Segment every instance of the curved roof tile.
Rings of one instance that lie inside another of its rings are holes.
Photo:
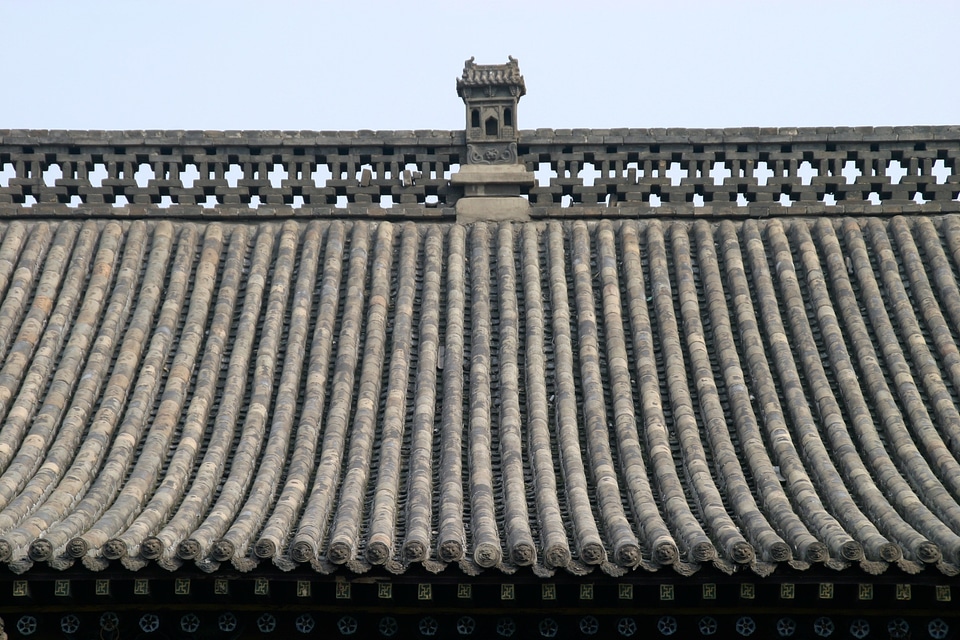
[[[537,575],[663,569],[690,574],[706,563],[730,572],[743,565],[764,576],[784,562],[800,570],[815,564],[879,573],[893,563],[913,573],[930,564],[953,576],[960,565],[960,288],[960,218],[943,216],[722,221],[627,221],[448,224],[323,221],[241,224],[152,221],[11,221],[0,228],[0,560],[19,573],[40,561],[61,569],[80,561],[89,568],[197,565],[210,572],[226,562],[246,572],[267,561],[287,570],[306,563],[318,571],[457,567],[468,573],[530,566]]]

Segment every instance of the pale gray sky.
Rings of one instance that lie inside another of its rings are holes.
[[[0,128],[164,129],[447,129],[463,127],[463,111],[454,84],[468,56],[483,64],[505,62],[509,53],[518,58],[529,90],[518,112],[520,128],[684,127],[959,124],[958,37],[960,3],[955,0],[792,2],[616,2],[605,0],[534,2],[476,1],[338,2],[248,1],[59,2],[0,0],[0,49],[3,87],[0,91]]]

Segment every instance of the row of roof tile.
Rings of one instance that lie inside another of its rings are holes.
[[[622,573],[639,568],[691,573],[704,564],[768,574],[783,564],[883,571],[892,563],[911,573],[932,565],[953,576],[960,565],[960,299],[960,217],[870,219],[542,222],[490,225],[325,221],[241,224],[152,221],[11,221],[0,227],[0,560],[19,573],[36,563],[104,569],[113,561],[135,570],[153,562],[172,570],[190,562],[210,571],[227,562],[244,571],[269,561],[286,570],[307,563],[319,571],[458,567],[471,574],[484,569]]]

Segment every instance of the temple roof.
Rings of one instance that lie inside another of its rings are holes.
[[[960,218],[954,215],[785,217],[773,219],[575,219],[460,225],[452,222],[312,219],[247,222],[178,220],[174,215],[147,218],[36,219],[26,212],[0,222],[0,560],[17,573],[36,565],[141,568],[153,562],[168,569],[310,565],[319,572],[458,568],[464,572],[605,573],[669,570],[688,576],[704,566],[769,574],[778,567],[918,571],[927,568],[953,575],[960,564],[960,288]]]

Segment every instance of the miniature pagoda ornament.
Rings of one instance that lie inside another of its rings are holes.
[[[517,60],[510,56],[507,65],[476,65],[473,57],[466,61],[462,77],[457,82],[458,95],[463,99],[466,107],[466,137],[469,164],[517,164],[517,134],[516,117],[518,100],[526,93],[523,77],[520,72]]]
[[[465,62],[462,77],[457,80],[457,90],[466,107],[465,139],[467,148],[467,159],[460,171],[451,177],[451,185],[463,188],[463,196],[456,203],[458,221],[467,222],[486,220],[521,220],[529,218],[529,203],[521,194],[534,184],[534,174],[518,161],[517,103],[527,90],[517,60],[508,55],[508,63],[500,65],[477,65],[472,57]]]

